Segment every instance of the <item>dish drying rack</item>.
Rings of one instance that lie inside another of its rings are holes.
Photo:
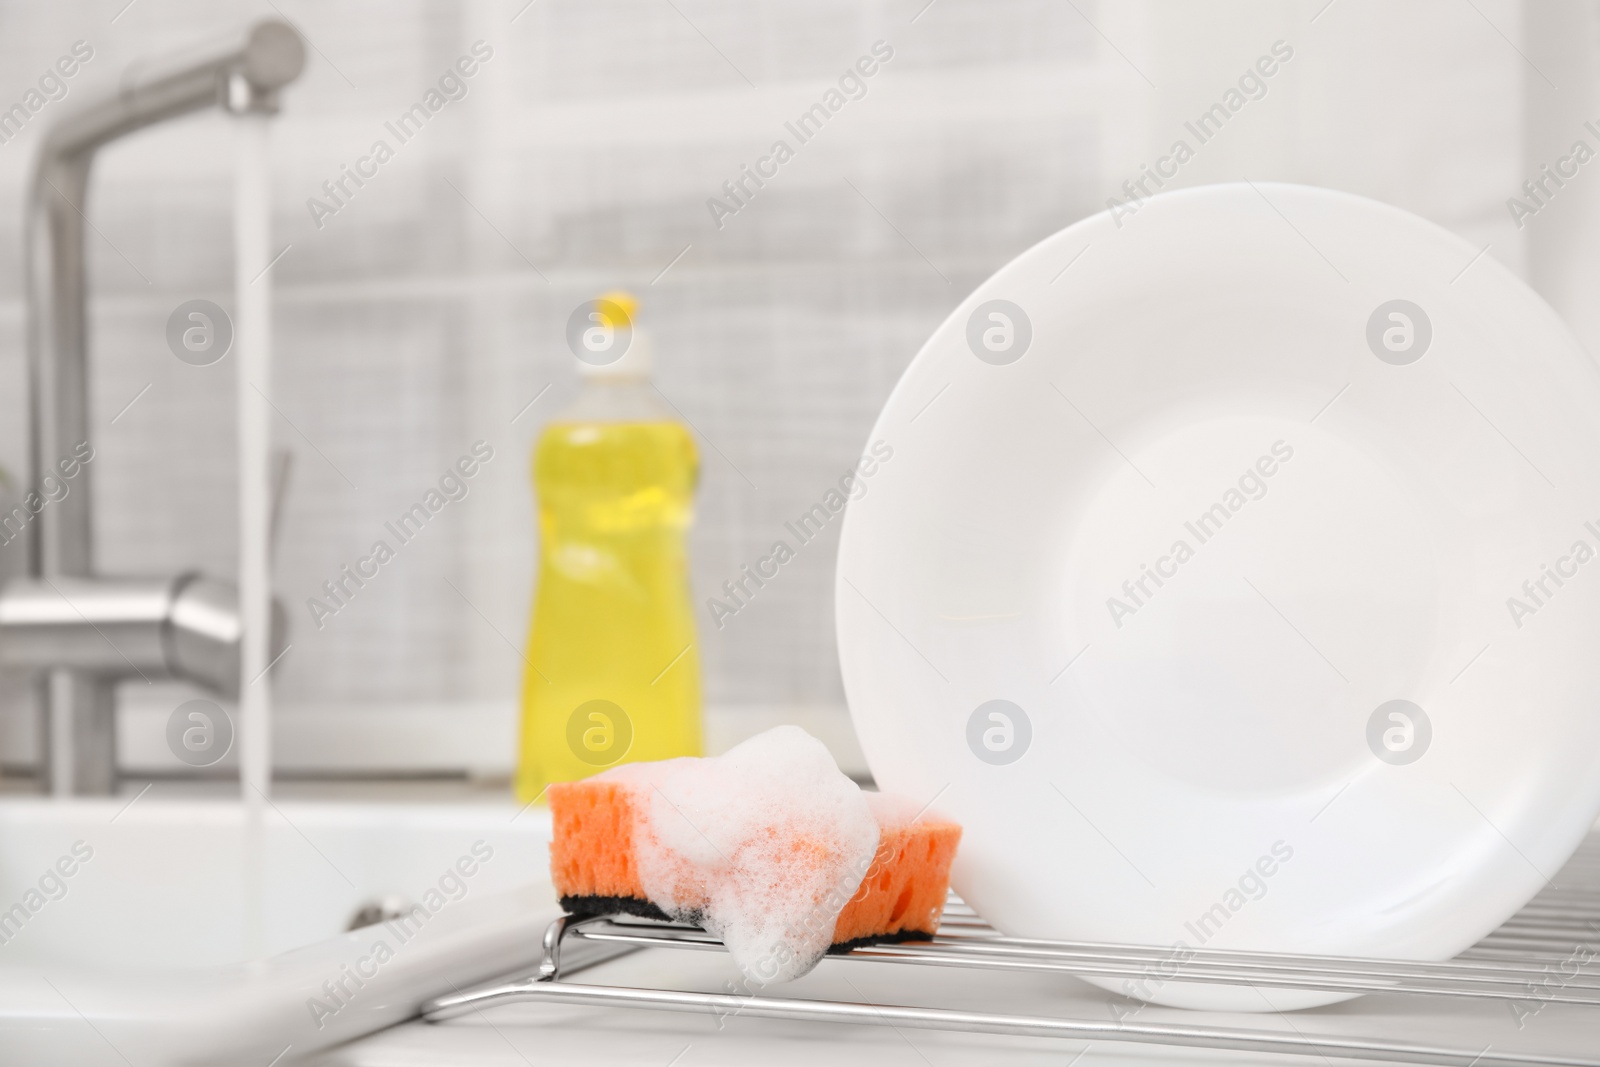
[[[698,927],[619,915],[596,917],[561,916],[547,928],[538,973],[440,997],[422,1006],[425,1019],[439,1021],[507,1002],[547,1002],[786,1020],[796,1020],[1082,1041],[1104,1041],[1461,1067],[1600,1067],[1600,833],[1595,833],[1547,888],[1503,926],[1453,960],[1439,963],[1224,950],[1195,950],[1179,963],[1167,947],[1003,937],[952,892],[933,940],[853,948],[829,959],[1001,971],[1065,974],[1106,979],[1175,980],[1213,984],[1503,1002],[1532,1014],[1549,1004],[1580,1006],[1594,1036],[1589,1049],[1577,1056],[1412,1043],[1388,1038],[1318,1034],[1212,1024],[1206,1012],[1186,1012],[1193,1022],[1143,1022],[1132,1019],[1136,1001],[1118,1018],[998,1014],[933,1007],[583,984],[567,980],[583,969],[642,948],[724,951],[721,942]]]

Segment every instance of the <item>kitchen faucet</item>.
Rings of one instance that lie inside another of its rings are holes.
[[[257,22],[242,44],[171,67],[132,66],[117,89],[57,122],[44,136],[27,204],[26,269],[31,425],[31,491],[24,497],[23,536],[27,538],[28,575],[0,587],[0,665],[31,670],[40,711],[40,784],[53,794],[108,795],[116,790],[115,685],[125,678],[175,677],[201,684],[226,697],[240,690],[240,643],[243,627],[234,585],[193,572],[158,579],[97,576],[93,563],[92,465],[74,463],[94,441],[89,416],[84,205],[91,165],[99,149],[126,134],[214,105],[233,113],[276,113],[278,89],[297,78],[305,62],[300,36],[283,21]],[[61,463],[76,467],[70,491],[56,497]],[[272,648],[276,654],[283,613],[274,611]]]

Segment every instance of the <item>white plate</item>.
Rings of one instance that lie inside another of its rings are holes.
[[[932,802],[967,827],[954,874],[955,888],[1004,932],[1053,938],[1432,959],[1451,957],[1507,919],[1564,863],[1600,810],[1600,375],[1550,308],[1493,258],[1421,218],[1357,197],[1303,186],[1232,184],[1159,196],[1119,222],[1101,213],[1047,239],[986,280],[938,329],[898,383],[872,434],[894,450],[849,508],[838,559],[837,620],[844,683],[861,743],[880,786]],[[1165,1003],[1249,1010],[1332,1002],[1334,994],[1186,986],[1150,973],[1144,983],[1106,980],[1108,987]]]

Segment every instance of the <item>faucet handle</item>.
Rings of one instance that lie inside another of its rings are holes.
[[[282,518],[295,457],[293,451],[287,448],[273,449],[269,475],[271,496],[268,521],[268,558],[275,560],[280,537]]]
[[[166,579],[113,579],[99,578],[13,579],[0,588],[0,664],[39,670],[66,668],[110,678],[174,676],[201,684],[225,697],[235,696],[249,679],[240,679],[240,648],[243,629],[234,585],[193,572]],[[269,647],[274,662],[285,648],[287,613],[275,598]]]
[[[175,584],[164,628],[164,644],[168,671],[174,675],[203,685],[230,698],[255,679],[241,678],[241,643],[243,628],[239,610],[237,589],[233,584],[196,573],[182,575]],[[275,663],[285,649],[288,616],[281,602],[273,598],[268,663]]]

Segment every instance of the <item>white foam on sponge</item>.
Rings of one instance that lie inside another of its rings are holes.
[[[879,846],[879,822],[864,793],[838,769],[826,747],[797,726],[780,726],[751,738],[720,756],[623,765],[604,774],[627,785],[634,793],[634,847],[641,885],[650,901],[677,920],[697,922],[723,941],[747,980],[760,985],[797,978],[812,969],[828,949],[839,913],[859,888]]]

